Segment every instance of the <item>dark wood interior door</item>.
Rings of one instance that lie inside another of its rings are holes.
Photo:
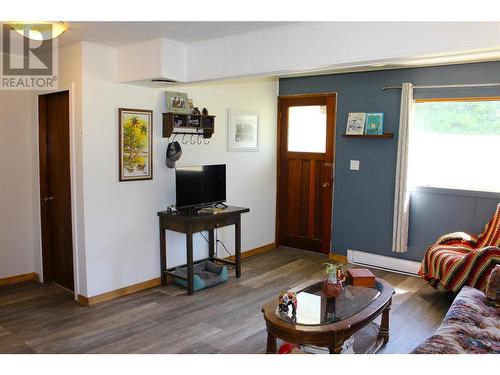
[[[74,287],[72,231],[71,198],[70,163],[69,100],[69,92],[65,91],[39,96],[39,139],[41,220],[43,273],[44,282],[53,282],[73,291]]]
[[[277,244],[328,254],[330,252],[332,213],[332,201],[334,166],[334,154],[336,94],[279,97],[278,146],[278,178],[277,201]]]

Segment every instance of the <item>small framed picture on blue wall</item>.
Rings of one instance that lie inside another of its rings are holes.
[[[346,135],[363,135],[365,131],[366,115],[366,113],[352,112],[348,113],[348,118],[346,131]]]
[[[365,131],[367,135],[382,135],[383,133],[383,125],[384,113],[367,113],[366,116]]]

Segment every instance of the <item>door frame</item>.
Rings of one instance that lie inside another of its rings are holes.
[[[74,298],[76,301],[80,291],[79,272],[79,242],[80,234],[79,229],[83,220],[79,220],[79,208],[80,196],[77,187],[78,176],[77,159],[77,144],[81,144],[81,129],[76,129],[77,125],[75,118],[75,82],[68,82],[66,83],[60,83],[58,89],[54,90],[42,90],[34,92],[32,98],[33,112],[33,122],[35,129],[35,136],[33,141],[35,145],[34,166],[35,177],[34,198],[34,204],[36,220],[35,225],[35,240],[38,246],[38,251],[36,251],[35,266],[39,272],[41,283],[44,279],[43,270],[43,255],[42,220],[41,200],[40,171],[41,164],[39,143],[40,137],[39,96],[49,94],[68,91],[69,100],[69,137],[70,179],[71,203],[72,231],[73,272],[74,288]]]
[[[330,226],[329,231],[330,231],[329,252],[322,252],[327,255],[332,251],[333,243],[333,215],[335,187],[335,171],[336,149],[336,138],[337,110],[338,92],[326,92],[324,93],[298,94],[284,95],[278,95],[277,122],[277,128],[276,175],[277,179],[276,184],[276,207],[275,230],[275,243],[277,248],[280,244],[279,239],[280,201],[279,197],[280,189],[280,162],[281,143],[283,128],[282,108],[281,108],[283,99],[320,97],[333,97],[334,106],[332,116],[333,121],[332,134],[333,139],[332,142],[332,189]]]

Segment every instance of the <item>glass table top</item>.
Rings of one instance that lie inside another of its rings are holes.
[[[292,315],[292,308],[290,307],[287,313],[276,310],[276,316],[286,322],[305,325],[322,325],[331,324],[348,318],[358,313],[364,309],[380,295],[380,291],[374,288],[346,285],[343,289],[340,295],[335,298],[327,298],[322,291],[322,286],[323,282],[321,281],[305,288],[297,293],[297,311],[295,316]]]

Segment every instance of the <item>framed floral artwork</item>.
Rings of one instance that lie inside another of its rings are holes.
[[[149,180],[153,178],[152,138],[153,134],[153,111],[149,110],[143,110],[119,108],[119,181],[126,181]]]

